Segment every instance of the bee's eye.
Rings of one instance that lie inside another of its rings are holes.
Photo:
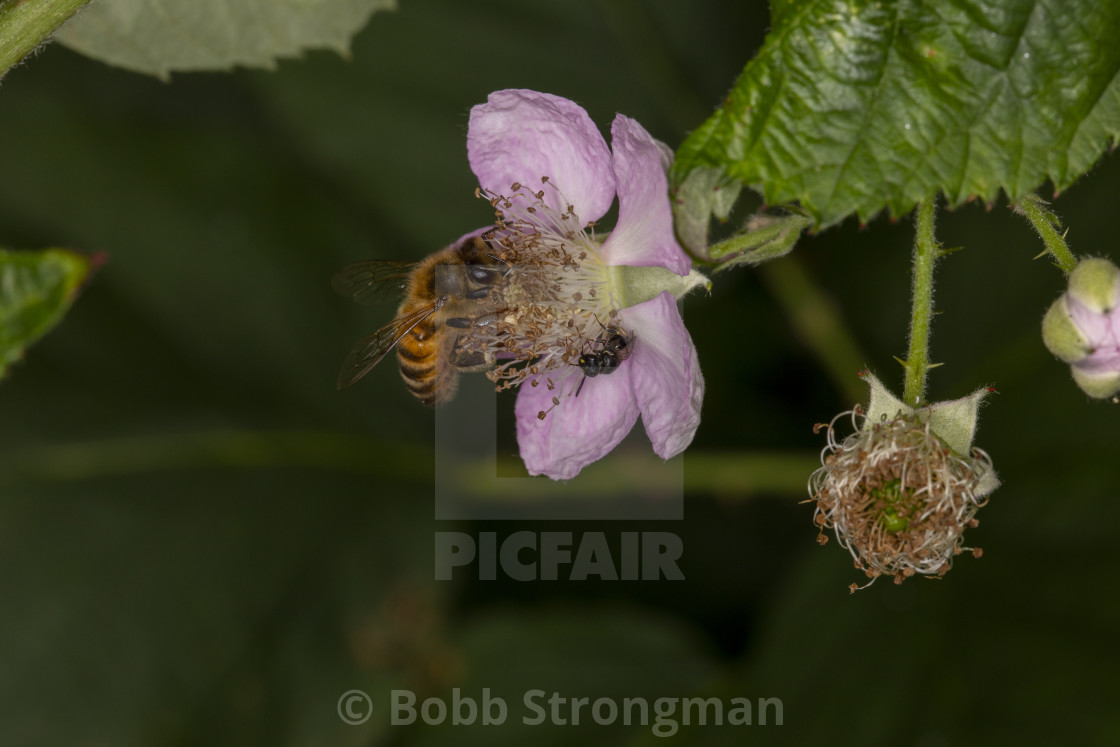
[[[472,281],[478,284],[485,285],[494,285],[502,278],[502,273],[476,266],[469,267],[469,276]]]

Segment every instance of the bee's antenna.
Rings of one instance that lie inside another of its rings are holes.
[[[509,261],[504,258],[489,252],[486,256],[494,261],[505,265],[506,267],[503,277],[508,276],[515,268]]]

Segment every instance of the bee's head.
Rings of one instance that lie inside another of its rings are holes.
[[[481,236],[477,236],[466,239],[458,246],[457,253],[460,260],[467,265],[491,265],[504,263],[500,257],[502,250]]]

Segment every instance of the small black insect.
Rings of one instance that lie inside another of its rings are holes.
[[[596,342],[601,343],[602,347],[598,350],[581,354],[578,359],[577,364],[584,375],[575,393],[577,398],[587,378],[610,374],[616,371],[622,362],[629,357],[631,350],[630,340],[624,332],[615,326],[604,327],[604,334],[600,336]]]

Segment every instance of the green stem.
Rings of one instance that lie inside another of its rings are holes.
[[[917,225],[913,265],[913,294],[908,357],[905,363],[905,377],[903,400],[908,406],[920,407],[924,396],[928,371],[930,367],[928,355],[930,329],[933,313],[933,271],[939,250],[934,234],[934,216],[936,196],[918,204],[917,212]]]
[[[0,78],[48,38],[53,31],[90,0],[0,0]]]
[[[686,493],[710,493],[726,501],[736,502],[766,494],[801,495],[805,493],[805,476],[821,465],[819,453],[806,452],[701,451],[690,450],[683,457],[683,488]],[[650,455],[615,452],[603,460],[587,467],[577,478],[582,498],[609,498],[625,492],[656,494],[666,489],[665,473],[650,469]],[[456,481],[465,494],[487,501],[525,503],[547,496],[558,484],[543,478],[535,478],[530,482],[511,480],[494,480],[495,468],[493,463],[480,463],[462,468]],[[521,461],[515,457],[499,457],[498,474],[504,476],[519,476],[527,474]]]
[[[11,490],[26,482],[76,482],[133,475],[220,467],[249,470],[307,468],[365,476],[384,481],[430,484],[433,478],[431,447],[416,443],[388,441],[355,434],[312,430],[251,431],[247,430],[218,430],[129,437],[63,444],[35,446],[0,454],[0,488]],[[684,490],[691,492],[708,492],[738,501],[764,493],[804,494],[805,476],[820,464],[816,452],[690,452],[684,458]],[[454,464],[455,482],[469,496],[486,501],[525,501],[548,494],[557,484],[544,478],[495,480],[495,475],[526,476],[521,460],[499,455],[497,470],[493,460],[481,459]],[[663,474],[649,469],[652,454],[615,454],[588,467],[578,479],[584,498],[607,498],[622,491],[664,490]]]
[[[431,480],[431,455],[419,445],[378,439],[353,434],[314,430],[286,430],[264,431],[223,429],[206,431],[102,439],[65,444],[41,445],[0,454],[0,486],[22,481],[78,481],[123,475],[217,467],[256,469],[279,467],[300,467],[378,476],[384,479]]]
[[[1054,259],[1059,268],[1067,274],[1073,270],[1077,263],[1077,259],[1065,242],[1063,234],[1059,234],[1058,229],[1062,225],[1056,215],[1045,207],[1046,203],[1034,194],[1030,194],[1020,199],[1015,208],[1026,216],[1044,243],[1048,252]]]

